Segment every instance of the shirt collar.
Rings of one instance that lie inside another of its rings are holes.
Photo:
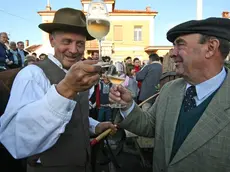
[[[56,59],[52,54],[48,54],[48,58],[60,68],[66,73],[69,71],[65,69],[64,69],[62,65],[59,60]]]
[[[161,64],[161,62],[159,61],[154,61],[149,64]]]
[[[216,90],[220,87],[223,82],[225,78],[227,73],[226,72],[225,68],[223,67],[220,73],[206,81],[203,82],[197,85],[195,85],[196,89],[197,95],[198,100],[200,100],[204,98],[206,96],[212,92]],[[187,88],[191,86],[188,82],[187,84],[186,89],[187,91]]]

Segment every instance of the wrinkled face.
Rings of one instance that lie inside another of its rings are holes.
[[[19,50],[23,50],[24,48],[24,43],[20,43],[22,42],[18,43],[18,48]]]
[[[93,61],[94,60],[98,60],[99,58],[99,53],[95,52],[94,52],[92,56]]]
[[[134,66],[138,67],[139,65],[140,67],[140,60],[135,60],[134,62]]]
[[[174,48],[171,53],[171,57],[175,63],[176,71],[177,74],[182,76],[186,78],[193,78],[193,75],[198,75],[196,74],[202,73],[203,68],[205,64],[205,55],[207,48],[206,44],[201,44],[199,43],[201,36],[200,34],[188,34],[190,35],[181,36],[177,38],[174,42]]]
[[[8,35],[6,33],[2,33],[0,36],[0,42],[4,44],[7,43],[8,39]]]
[[[56,58],[60,61],[63,66],[63,68],[68,69],[75,63],[81,60],[82,55],[83,56],[85,48],[86,38],[85,36],[78,34],[74,33],[60,32],[55,32],[54,34],[50,35],[50,42],[52,47],[54,47],[55,57]]]

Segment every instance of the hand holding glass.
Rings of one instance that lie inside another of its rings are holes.
[[[115,85],[119,85],[123,83],[125,80],[126,79],[117,75],[107,75],[107,76],[111,83]],[[114,103],[116,104],[110,104],[110,107],[113,108],[123,108],[126,106],[118,103]]]

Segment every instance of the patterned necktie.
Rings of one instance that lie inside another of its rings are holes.
[[[197,95],[195,86],[190,86],[186,91],[186,93],[184,99],[184,110],[185,112],[189,112],[191,110],[196,107],[196,103],[194,97],[195,96]]]

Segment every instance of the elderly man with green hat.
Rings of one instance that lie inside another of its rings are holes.
[[[86,26],[86,18],[82,11],[69,8],[63,8],[56,12],[52,23],[46,23],[38,25],[42,30],[49,33],[50,44],[54,49],[54,55],[50,55],[46,60],[40,62],[35,65],[30,65],[21,70],[15,78],[11,92],[11,95],[6,109],[0,120],[0,139],[3,145],[6,147],[13,157],[18,159],[26,157],[28,162],[28,172],[90,172],[90,145],[89,130],[93,133],[97,134],[111,127],[115,132],[116,126],[109,122],[100,123],[88,117],[89,110],[88,89],[98,82],[99,78],[100,67],[91,65],[98,62],[91,60],[80,61],[84,53],[86,41],[94,39],[87,31]]]
[[[110,92],[110,100],[113,102],[119,102],[127,106],[116,116],[120,126],[140,136],[154,137],[153,172],[230,172],[230,97],[230,78],[229,69],[224,67],[224,61],[228,54],[230,49],[229,40],[230,42],[230,20],[228,19],[211,17],[203,20],[193,20],[178,25],[168,31],[167,38],[174,46],[172,54],[172,58],[175,63],[176,73],[182,77],[165,84],[161,90],[159,95],[152,107],[147,111],[142,111],[134,102],[130,93],[124,88],[120,86],[114,87]]]

